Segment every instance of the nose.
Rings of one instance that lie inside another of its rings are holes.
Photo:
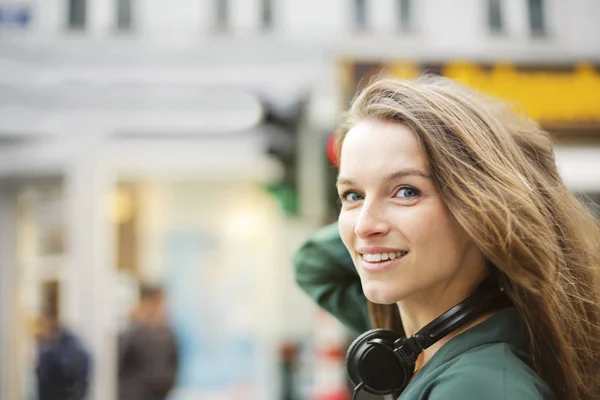
[[[385,215],[385,211],[383,205],[375,202],[365,202],[362,207],[355,225],[354,231],[357,236],[363,239],[377,235],[385,235],[389,230],[389,224]]]

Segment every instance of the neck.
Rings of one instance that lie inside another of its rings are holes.
[[[453,338],[473,327],[484,321],[490,317],[495,313],[493,312],[487,312],[476,318],[472,321],[462,326],[456,330],[450,333],[446,336],[435,343],[426,349],[419,355],[415,364],[415,372],[421,369],[433,356],[436,352],[440,349],[449,341]]]
[[[435,287],[421,293],[412,296],[397,303],[398,308],[406,337],[410,336],[441,315],[467,298],[476,288],[479,283],[466,287],[459,287],[448,285],[441,287]]]
[[[475,284],[470,287],[458,284],[447,284],[443,287],[438,287],[432,288],[425,293],[405,299],[397,303],[398,309],[400,314],[406,337],[410,337],[432,321],[440,316],[453,307],[465,300],[474,291],[480,283],[478,279]],[[419,356],[415,366],[415,370],[419,370],[441,347],[454,337],[483,321],[494,313],[489,312],[483,314],[466,324],[451,332],[423,351]]]

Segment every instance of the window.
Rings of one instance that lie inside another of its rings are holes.
[[[544,17],[543,0],[528,0],[529,16],[529,22],[531,34],[533,36],[546,36],[546,30]]]
[[[116,0],[116,13],[117,11],[116,20],[116,29],[119,31],[130,31],[132,28],[132,0]]]
[[[504,30],[502,14],[502,0],[488,0],[488,25],[489,29],[492,34],[501,34]]]
[[[262,28],[265,30],[270,30],[273,26],[273,0],[262,0],[262,11],[261,15],[262,23]]]
[[[366,0],[354,0],[355,16],[354,14],[355,20],[355,28],[358,30],[365,30],[367,21],[366,14]]]
[[[228,21],[229,7],[228,0],[215,0],[216,2],[215,7],[216,5],[216,21],[215,26],[217,30],[222,31],[227,30]]]
[[[408,32],[412,30],[411,17],[411,7],[410,0],[398,0],[397,5],[398,18],[400,29],[404,32]]]
[[[68,28],[72,30],[82,30],[85,28],[86,18],[86,0],[69,0],[68,5]]]

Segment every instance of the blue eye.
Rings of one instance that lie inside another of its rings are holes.
[[[341,197],[343,201],[353,202],[358,201],[363,199],[363,196],[358,193],[354,191],[350,191],[343,193]]]
[[[397,197],[404,198],[412,198],[417,196],[421,194],[420,193],[418,189],[411,187],[401,187],[397,194]]]

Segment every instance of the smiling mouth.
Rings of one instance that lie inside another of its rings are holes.
[[[395,259],[400,258],[408,254],[408,251],[399,251],[395,252],[384,253],[366,254],[360,254],[360,256],[364,261],[372,263],[382,262]]]

